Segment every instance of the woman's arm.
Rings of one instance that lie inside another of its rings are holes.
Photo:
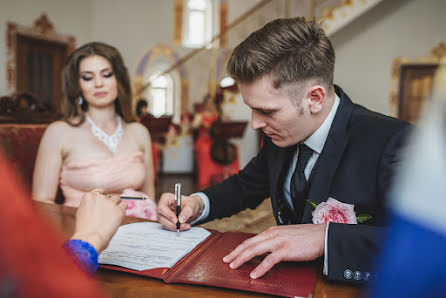
[[[64,128],[67,124],[61,121],[57,121],[49,125],[41,139],[35,163],[32,186],[32,196],[34,200],[43,201],[51,203],[55,202],[58,186],[60,173],[63,159],[62,155],[63,153],[62,149],[63,137],[66,132],[64,132]]]
[[[122,202],[118,196],[108,196],[103,194],[101,190],[96,190],[85,194],[77,211],[76,216],[76,221],[75,232],[71,239],[66,242],[64,246],[67,251],[74,257],[76,262],[89,273],[92,274],[97,270],[98,264],[98,256],[106,247],[122,222],[127,206],[125,202]]]
[[[152,151],[152,146],[150,133],[146,127],[138,123],[135,127],[135,136],[139,145],[144,153],[144,158],[145,172],[146,174],[144,184],[140,190],[148,195],[151,199],[155,200],[155,184],[154,186],[155,177],[153,160]]]

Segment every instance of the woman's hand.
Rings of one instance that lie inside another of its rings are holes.
[[[124,217],[127,206],[126,202],[121,201],[119,196],[112,196],[104,194],[102,190],[94,190],[85,194],[77,211],[76,216],[76,225],[75,232],[71,239],[79,239],[87,242],[94,246],[98,253],[99,254],[105,249],[113,236],[121,224]]]

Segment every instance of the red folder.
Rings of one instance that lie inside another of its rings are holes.
[[[160,268],[138,271],[117,266],[109,265],[99,265],[103,268],[131,273],[161,279],[167,283],[179,283],[205,285],[219,287],[263,293],[277,296],[300,297],[309,297],[313,290],[316,274],[316,267],[314,262],[282,262],[276,265],[262,277],[257,279],[251,279],[248,274],[262,261],[262,257],[257,257],[237,269],[230,269],[228,264],[224,263],[221,259],[246,239],[255,235],[239,232],[228,232],[222,233],[215,231],[210,231],[211,235],[188,254],[179,261],[171,268]]]

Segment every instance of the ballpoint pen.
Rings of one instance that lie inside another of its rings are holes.
[[[175,186],[175,196],[177,204],[176,210],[177,220],[177,236],[181,235],[180,234],[180,228],[179,215],[181,211],[181,183],[176,183]]]
[[[146,198],[145,197],[129,196],[124,195],[120,195],[120,199],[123,200],[146,200]]]

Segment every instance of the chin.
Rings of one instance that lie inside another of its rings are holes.
[[[291,145],[293,145],[295,144],[291,144],[285,140],[277,140],[271,139],[272,143],[277,146],[283,148],[287,147]]]

